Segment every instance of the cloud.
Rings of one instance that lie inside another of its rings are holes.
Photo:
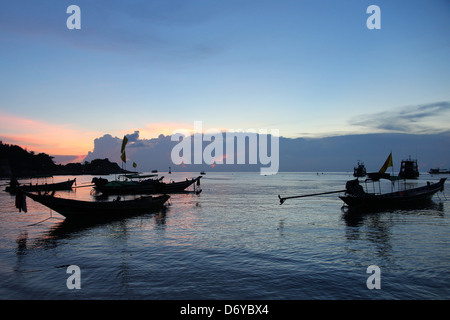
[[[128,139],[129,144],[130,143],[135,142],[139,139],[139,131],[137,130],[132,134],[128,134],[126,135]]]
[[[155,169],[156,165],[160,168],[167,168],[170,158],[170,152],[172,147],[172,143],[169,136],[160,135],[158,138],[146,139],[139,138],[139,131],[137,130],[132,134],[125,134],[130,139],[126,147],[127,163],[137,162],[138,166],[137,170],[150,170]],[[110,134],[106,134],[94,140],[94,149],[88,153],[83,161],[91,161],[95,159],[103,159],[107,158],[111,161],[121,164],[121,152],[122,138],[114,137]]]
[[[89,151],[84,161],[91,161],[95,159],[103,159],[107,158],[115,162],[120,162],[120,152],[122,140],[121,138],[115,137],[109,134],[106,134],[101,137],[94,139],[94,147],[93,151]]]
[[[367,169],[371,171],[378,171],[389,153],[393,152],[395,171],[399,169],[401,160],[411,155],[418,158],[420,170],[424,172],[433,167],[449,168],[450,164],[450,144],[449,133],[419,135],[399,133],[363,134],[347,135],[323,138],[295,139],[281,137],[279,141],[279,157],[280,171],[290,172],[302,171],[325,172],[352,172],[357,160],[360,159],[365,162]],[[204,163],[200,165],[194,164],[174,165],[171,158],[171,153],[177,142],[171,141],[171,136],[161,135],[157,138],[145,139],[138,138],[135,147],[126,149],[127,161],[125,165],[125,169],[147,172],[155,169],[163,173],[170,166],[173,171],[200,172],[201,170],[212,171],[260,171],[261,164],[249,164],[249,149],[247,144],[245,151],[245,164],[231,164],[227,162],[213,166]],[[99,158],[108,158],[112,161],[121,164],[120,156],[121,138],[107,134],[95,140],[95,147],[85,160],[90,161]],[[223,153],[224,159],[228,153],[227,146],[224,145]],[[135,170],[131,165],[134,161],[138,165]],[[239,150],[235,144],[235,158]],[[204,149],[210,142],[203,142]]]
[[[407,133],[426,134],[444,132],[449,130],[448,124],[450,120],[450,101],[442,101],[433,103],[410,106],[384,112],[363,115],[355,117],[348,122],[352,125],[361,126],[381,132],[390,132]]]

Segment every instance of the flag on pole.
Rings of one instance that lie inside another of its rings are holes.
[[[385,171],[386,171],[388,167],[393,167],[392,154],[393,153],[390,153],[384,164],[379,171],[379,173],[385,173]]]
[[[122,153],[124,153],[126,144],[127,144],[128,140],[127,136],[124,136],[122,143],[121,152]]]
[[[121,151],[121,159],[125,164],[126,162],[126,158],[125,147],[128,141],[128,139],[126,135],[125,135],[122,142]]]

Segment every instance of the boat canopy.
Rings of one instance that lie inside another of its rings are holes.
[[[376,172],[372,172],[374,173],[368,173],[368,178],[364,181],[378,181],[381,179],[389,180],[393,182],[396,181],[400,180],[404,180],[404,178],[390,175],[391,174]]]
[[[142,178],[155,177],[159,175],[157,174],[148,174],[144,175],[136,174],[124,174],[126,175],[121,175],[123,176],[130,179]]]

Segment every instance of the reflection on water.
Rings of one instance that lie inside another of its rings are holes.
[[[138,221],[141,227],[142,227],[144,223],[147,225],[149,221],[154,221],[154,229],[164,230],[166,222],[166,215],[169,209],[167,208],[163,208],[155,212],[131,217],[121,218],[115,217],[110,219],[94,220],[59,220],[54,224],[46,231],[45,231],[30,244],[27,247],[28,231],[22,231],[16,241],[18,245],[17,254],[26,254],[28,250],[32,250],[34,248],[56,248],[61,241],[65,239],[70,239],[76,237],[82,237],[86,233],[97,228],[104,228],[113,229],[117,235],[126,236],[127,229],[129,220]]]
[[[371,246],[373,254],[380,262],[385,265],[394,264],[399,262],[394,260],[398,257],[397,247],[399,242],[399,229],[404,232],[399,226],[399,222],[411,223],[411,230],[407,230],[405,234],[408,238],[400,240],[407,243],[409,238],[413,243],[413,238],[419,238],[427,240],[434,235],[427,229],[418,230],[424,234],[418,237],[407,234],[416,232],[417,224],[425,223],[429,224],[431,218],[434,225],[438,225],[444,221],[444,203],[432,201],[419,207],[390,210],[379,209],[359,212],[343,210],[342,218],[347,227],[345,230],[345,237],[348,241],[361,243],[366,243],[366,246]],[[415,245],[414,250],[428,250],[428,244],[425,242]],[[448,256],[444,256],[448,263]]]
[[[289,201],[280,206],[277,195],[291,195],[338,190],[351,178],[351,174],[307,174],[285,173],[264,177],[257,174],[209,173],[202,181],[203,192],[199,195],[191,193],[172,195],[171,206],[158,212],[107,221],[70,221],[29,200],[29,213],[16,214],[11,196],[0,193],[2,207],[0,217],[0,298],[51,299],[323,299],[381,299],[450,298],[448,271],[450,264],[448,229],[450,225],[448,203],[435,198],[430,206],[413,209],[351,213],[341,211],[342,201],[335,195]],[[381,291],[375,292],[368,290],[364,284],[367,279],[366,268],[374,264],[381,267],[383,278]],[[78,265],[82,271],[82,289],[75,293],[65,286],[67,266]],[[95,199],[89,188],[80,188],[73,192],[60,193],[61,196],[87,200]]]
[[[443,202],[436,202],[432,200],[431,201],[424,203],[408,208],[403,205],[401,209],[382,209],[378,208],[361,210],[357,209],[351,209],[346,206],[342,206],[341,210],[343,214],[343,218],[347,225],[352,226],[356,226],[364,223],[365,220],[369,219],[374,216],[377,216],[385,214],[418,215],[426,215],[439,216],[443,217],[444,213],[444,206]]]
[[[27,249],[28,231],[22,231],[16,241],[17,243],[17,251],[16,249],[17,255],[22,255],[26,254],[27,250]]]

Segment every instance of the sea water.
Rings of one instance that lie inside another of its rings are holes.
[[[432,206],[415,210],[392,210],[352,216],[346,213],[337,194],[291,199],[280,205],[278,197],[324,192],[344,189],[346,181],[353,179],[351,173],[281,173],[265,177],[257,173],[222,173],[208,172],[201,180],[201,194],[191,193],[173,194],[166,210],[102,223],[70,223],[57,213],[27,198],[28,211],[19,213],[15,206],[15,197],[1,190],[0,198],[0,299],[124,299],[167,300],[281,300],[410,299],[445,300],[450,298],[450,207],[448,190],[436,195]],[[94,201],[94,195],[89,184],[93,176],[78,176],[75,190],[57,192],[56,196]],[[422,174],[419,179],[407,181],[409,187],[425,185],[427,181],[437,181],[441,177]],[[80,271],[78,275],[79,289],[70,289],[68,283],[71,273],[68,266],[77,266]],[[165,181],[177,181],[197,176],[197,173],[165,173]],[[378,267],[379,288],[370,288],[371,266]],[[48,182],[58,182],[73,178],[69,176],[52,177]]]

